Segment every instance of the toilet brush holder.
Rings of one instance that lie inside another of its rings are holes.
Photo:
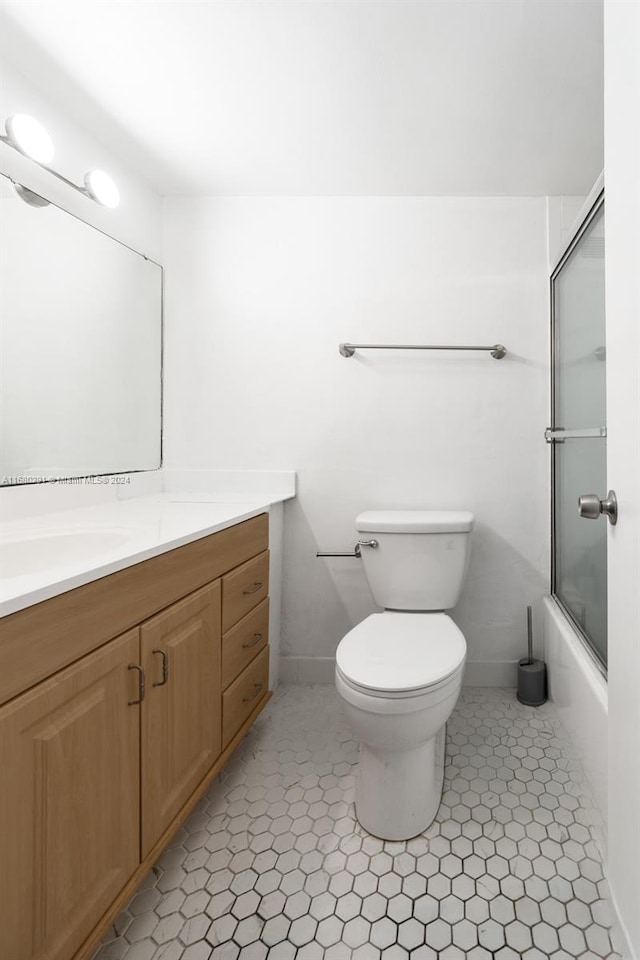
[[[518,661],[517,690],[517,700],[523,704],[531,706],[538,706],[544,704],[547,700],[547,678],[546,665],[543,660],[533,658],[532,608],[528,605],[527,615],[528,656]]]

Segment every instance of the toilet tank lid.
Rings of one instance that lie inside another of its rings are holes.
[[[473,529],[474,515],[468,511],[394,510],[375,510],[361,512],[356,519],[356,531],[361,532],[396,533],[434,533],[467,532]]]

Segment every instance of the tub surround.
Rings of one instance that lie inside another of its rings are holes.
[[[548,596],[543,603],[544,653],[548,668],[550,699],[555,706],[557,714],[575,745],[591,788],[596,807],[592,820],[599,828],[601,845],[606,856],[607,840],[608,742],[608,693],[606,680],[575,630],[554,599]]]

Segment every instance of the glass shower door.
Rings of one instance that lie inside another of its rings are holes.
[[[552,444],[552,517],[552,591],[582,634],[603,668],[607,662],[607,528],[604,518],[595,521],[581,517],[578,511],[578,498],[586,494],[604,495],[606,488],[606,395],[604,253],[604,200],[601,196],[552,276],[552,426],[546,437]]]

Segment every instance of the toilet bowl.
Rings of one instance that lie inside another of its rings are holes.
[[[441,513],[430,511],[377,511],[359,515],[355,525],[360,533],[375,534],[375,547],[362,546],[366,570],[376,601],[387,608],[383,613],[372,614],[346,634],[337,648],[335,681],[346,719],[360,745],[355,801],[357,820],[369,833],[386,840],[406,840],[423,832],[435,818],[442,794],[446,724],[460,693],[467,645],[461,630],[443,610],[457,602],[468,563],[468,543],[474,517],[467,512]]]

